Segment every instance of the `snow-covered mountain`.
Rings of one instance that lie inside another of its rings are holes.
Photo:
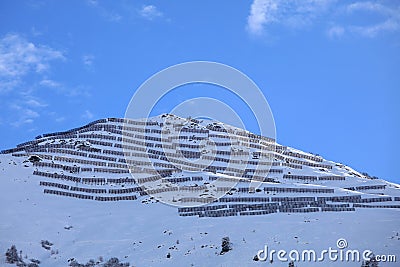
[[[318,253],[315,261],[297,261],[294,266],[361,266],[361,261],[329,260],[319,261],[320,252],[331,247],[342,253],[352,250],[371,250],[376,255],[400,257],[399,215],[400,209],[400,190],[398,185],[360,173],[345,165],[327,160],[321,157],[278,144],[273,139],[256,135],[222,123],[179,118],[168,113],[151,119],[133,120],[111,118],[99,120],[82,127],[67,131],[41,135],[12,149],[2,151],[0,158],[0,253],[0,266],[6,265],[6,251],[15,244],[19,257],[27,264],[40,260],[39,266],[64,266],[87,262],[91,259],[100,266],[113,257],[132,266],[288,266],[290,261],[279,260],[276,254],[264,261],[257,260],[256,254],[266,246],[270,250],[314,250]],[[391,262],[379,262],[379,266],[397,266]],[[346,246],[339,247],[338,241],[345,242]]]

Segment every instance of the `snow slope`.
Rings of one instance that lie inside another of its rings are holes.
[[[269,249],[302,250],[312,249],[318,252],[330,247],[337,249],[336,241],[341,238],[347,239],[347,249],[372,250],[375,254],[400,256],[399,217],[400,197],[398,185],[365,176],[348,167],[311,154],[276,144],[270,168],[276,171],[266,174],[262,183],[256,183],[259,190],[251,187],[252,172],[235,172],[235,170],[211,169],[194,173],[188,170],[169,172],[163,177],[154,181],[137,183],[139,179],[153,176],[138,165],[121,167],[127,151],[115,145],[122,142],[123,126],[118,119],[105,119],[66,133],[39,136],[36,140],[0,154],[0,253],[0,266],[12,266],[5,263],[4,252],[14,243],[28,263],[32,257],[41,261],[40,266],[67,266],[72,257],[82,264],[91,259],[118,257],[122,261],[137,266],[288,266],[288,262],[281,262],[275,257],[273,262],[253,261],[254,256],[267,244]],[[207,144],[207,139],[219,144],[214,151],[243,151],[247,153],[224,157],[233,160],[240,158],[250,161],[268,162],[270,158],[257,155],[270,140],[258,141],[259,146],[245,141],[224,147],[226,136],[214,137],[221,133],[216,127],[171,116],[151,118],[156,124],[150,126],[145,136],[158,137],[157,129],[161,128],[160,123],[170,122],[172,126],[180,124],[186,129],[201,129],[207,132],[180,131],[177,144],[195,145],[203,142],[203,146],[195,148],[181,145],[187,152],[212,151],[213,144]],[[361,262],[325,261],[323,262],[297,262],[295,266],[361,266]],[[219,199],[213,199],[225,183],[223,179],[216,184],[213,177],[240,178],[238,183],[227,183],[231,188]],[[198,206],[201,198],[215,201],[205,206],[199,206],[196,213],[172,205]],[[221,256],[221,238],[229,236],[233,249]],[[165,163],[164,159],[153,157],[151,163],[156,170],[167,170],[154,162]],[[151,190],[174,187],[178,190],[152,194]],[[53,243],[50,250],[43,249],[40,240],[47,240]],[[227,166],[224,161],[212,161],[209,166],[220,167]],[[87,160],[91,162],[67,162],[65,158]],[[223,128],[245,133],[244,131],[222,124]],[[130,160],[142,160],[141,154],[134,154]],[[382,262],[378,266],[396,266],[396,263]],[[167,206],[156,199],[163,201],[176,201]],[[160,150],[154,146],[143,151],[153,155],[149,149]],[[127,168],[130,168],[135,181],[123,180],[132,178]],[[40,156],[40,161],[36,163],[32,155]],[[122,191],[129,188],[140,188],[135,191]],[[135,148],[147,146],[136,142]],[[259,210],[269,214],[256,215]],[[134,140],[140,141],[139,135],[134,135]],[[48,178],[45,174],[58,174]],[[119,170],[111,173],[105,170]],[[300,197],[309,199],[304,202]],[[158,140],[149,140],[156,144]]]

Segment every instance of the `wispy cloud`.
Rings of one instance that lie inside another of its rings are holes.
[[[0,79],[0,94],[2,94],[11,91],[15,88],[20,84],[20,81],[15,79],[6,79],[2,78],[4,79]]]
[[[54,120],[59,123],[65,121],[65,117],[58,117]]]
[[[70,98],[80,98],[84,97],[86,98],[91,96],[90,90],[91,89],[87,87],[82,85],[70,86],[60,82],[49,79],[44,79],[40,81],[38,85],[43,88],[53,89],[53,92],[57,93]]]
[[[389,19],[380,23],[372,25],[364,26],[350,26],[349,28],[351,31],[359,34],[366,37],[373,38],[384,32],[397,32],[400,30],[400,26],[399,21],[396,21]]]
[[[34,97],[29,94],[20,94],[19,98],[12,98],[5,102],[2,108],[7,110],[10,113],[6,120],[7,120],[10,126],[15,127],[20,127],[26,124],[31,124],[35,122],[38,118],[42,117],[42,113],[47,109],[48,104],[43,100],[38,98],[39,97]]]
[[[65,87],[63,88],[63,92],[65,95],[65,96],[73,98],[87,98],[93,95],[91,93],[89,88],[85,86],[79,85],[78,86],[72,87]]]
[[[53,79],[51,75],[54,73],[54,62],[61,61],[66,61],[65,53],[49,46],[37,43],[27,39],[21,35],[12,33],[0,38],[0,114],[5,117],[1,121],[12,127],[20,127],[25,130],[38,121],[43,120],[52,119],[58,122],[65,120],[65,114],[50,115],[58,108],[53,105],[53,99],[68,98],[68,102],[76,104],[85,101],[90,95],[90,87],[82,85],[70,85],[71,82],[66,82]],[[83,64],[89,67],[93,65],[94,56],[89,55],[85,55],[82,59]],[[90,119],[94,116],[89,111],[85,111],[84,117]]]
[[[92,6],[98,6],[98,4],[99,4],[97,0],[87,0],[87,3]]]
[[[40,108],[48,106],[48,105],[43,102],[40,101],[35,99],[28,99],[30,100],[26,100],[25,103],[27,106],[35,108]]]
[[[260,35],[263,31],[265,26],[272,23],[277,21],[276,14],[277,16],[278,5],[277,1],[271,0],[255,0],[251,6],[250,14],[248,18],[247,27],[250,33]]]
[[[105,19],[112,22],[119,22],[123,18],[121,14],[113,10],[110,10],[104,7],[96,0],[87,0],[87,4],[91,7],[97,10],[98,14],[101,16]]]
[[[10,123],[11,126],[15,127],[19,127],[25,124],[29,124],[33,123],[35,119],[40,117],[40,114],[36,111],[28,107],[16,104],[12,104],[11,103],[10,108],[16,112],[18,116],[17,115],[18,119],[15,121]]]
[[[53,120],[58,123],[64,122],[66,119],[66,117],[61,115],[54,111],[50,111],[52,112],[48,112],[47,115]]]
[[[258,35],[262,34],[269,25],[276,24],[291,28],[301,28],[311,24],[315,18],[323,14],[335,0],[254,0],[251,6],[249,15],[247,21],[247,29],[251,34]]]
[[[348,4],[342,1],[332,0],[254,0],[250,8],[250,13],[247,20],[247,29],[250,34],[258,36],[268,32],[271,26],[278,25],[281,27],[293,29],[302,29],[306,26],[316,24],[316,22],[326,21],[327,25],[318,25],[327,28],[326,34],[330,38],[338,38],[348,34],[355,34],[366,37],[375,37],[382,33],[396,32],[400,31],[400,3],[396,3],[388,1],[358,1]],[[371,14],[382,20],[375,23],[371,23]],[[356,21],[360,16],[364,18],[364,24],[357,24]],[[323,16],[325,20],[317,20]],[[333,10],[336,12],[327,12]]]
[[[346,10],[351,13],[352,12],[364,10],[365,11],[370,11],[384,13],[392,13],[392,10],[389,8],[377,2],[365,1],[361,1],[359,2],[355,2],[348,5],[347,4]]]
[[[400,5],[395,6],[391,5],[386,5],[382,3],[377,2],[365,1],[361,1],[350,4],[346,7],[347,15],[351,16],[355,14],[359,15],[363,15],[367,16],[372,13],[373,14],[379,15],[382,17],[381,21],[374,24],[359,25],[353,24],[348,25],[347,27],[351,32],[359,34],[366,37],[372,38],[377,36],[382,33],[389,32],[396,32],[400,31]]]
[[[156,18],[164,16],[163,15],[163,13],[159,11],[157,7],[153,5],[144,5],[139,11],[140,16],[148,20],[152,20]]]
[[[42,86],[52,88],[57,88],[61,87],[61,84],[60,83],[50,79],[49,79],[46,78],[42,80],[38,83]]]
[[[9,112],[6,120],[8,124],[14,127],[19,127],[26,124],[30,124],[40,117],[42,112],[48,106],[44,101],[39,98],[34,96],[35,86],[33,82],[26,82],[31,80],[41,79],[40,86],[55,87],[60,85],[51,80],[44,78],[50,69],[52,61],[64,61],[65,57],[63,52],[52,48],[48,46],[31,42],[19,34],[11,33],[4,36],[0,39],[0,88],[1,98],[4,102],[2,106],[3,111]]]
[[[36,27],[31,27],[31,34],[36,37],[42,35],[42,32],[35,28]]]
[[[0,93],[6,93],[12,91],[16,88],[20,88],[24,85],[23,81],[25,76],[31,75],[35,75],[40,77],[46,74],[49,70],[53,61],[62,61],[66,59],[63,52],[41,44],[35,44],[27,40],[19,34],[8,34],[0,39]]]
[[[340,26],[333,26],[329,28],[327,32],[328,37],[332,39],[336,38],[340,38],[341,37],[345,34],[345,30],[344,27]]]
[[[160,11],[159,7],[152,4],[139,5],[133,1],[120,1],[113,5],[106,5],[107,3],[103,1],[93,0],[86,0],[87,5],[95,11],[104,19],[108,21],[115,22],[128,21],[134,19],[144,19],[150,21],[160,18],[164,18],[164,12]],[[170,21],[167,18],[166,21]]]
[[[31,124],[35,121],[33,119],[27,118],[28,119],[21,118],[21,119],[11,123],[11,126],[15,127],[19,127],[26,124]]]
[[[82,118],[87,119],[93,119],[94,116],[93,113],[88,110],[84,110],[86,111],[82,114]]]
[[[82,61],[84,65],[89,67],[93,65],[94,57],[93,55],[85,55],[82,57]]]
[[[65,59],[65,58],[62,52],[43,45],[37,45],[29,41],[17,34],[8,34],[0,40],[0,76],[17,79],[31,72],[41,73],[49,69],[51,61]]]

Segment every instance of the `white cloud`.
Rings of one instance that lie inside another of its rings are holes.
[[[247,29],[252,34],[259,35],[263,33],[268,25],[275,24],[279,24],[291,28],[301,28],[311,24],[315,18],[321,15],[330,7],[334,0],[254,0],[251,6],[250,13],[247,20]]]
[[[382,33],[389,32],[395,32],[400,31],[400,5],[395,6],[376,2],[366,1],[362,1],[349,4],[346,8],[347,13],[350,17],[355,14],[367,16],[371,13],[379,14],[383,19],[379,22],[374,24],[360,25],[349,25],[348,28],[350,31],[366,37],[372,38],[377,36]]]
[[[391,13],[391,10],[387,7],[379,3],[375,2],[365,1],[361,1],[363,2],[355,2],[351,4],[349,4],[346,8],[347,12],[352,13],[352,12],[361,11],[371,11],[376,12]]]
[[[17,34],[8,34],[0,39],[0,93],[3,94],[19,89],[20,93],[30,87],[24,80],[25,76],[39,77],[43,76],[51,67],[50,63],[59,60],[65,60],[63,52],[54,49],[47,46],[32,43],[21,36]],[[48,82],[46,86],[51,86]]]
[[[0,38],[0,100],[5,100],[1,110],[7,113],[4,122],[13,127],[24,127],[30,124],[35,123],[38,118],[49,116],[49,109],[51,109],[51,103],[47,104],[43,99],[50,90],[53,93],[60,94],[64,97],[73,98],[74,101],[80,101],[80,98],[84,98],[90,96],[90,89],[82,85],[70,86],[61,82],[51,79],[47,71],[51,69],[54,61],[61,61],[65,60],[64,53],[50,47],[30,41],[18,34],[8,34]],[[82,58],[84,64],[89,65],[93,64],[94,57],[89,55]],[[91,119],[94,115],[89,111],[85,111],[85,118]],[[59,114],[55,119],[59,122],[65,119]]]
[[[36,37],[39,36],[43,35],[42,34],[42,32],[41,32],[34,27],[32,27],[31,30],[31,34]]]
[[[25,102],[26,105],[31,107],[36,108],[46,107],[48,105],[46,104],[34,99],[30,99]]]
[[[73,98],[76,97],[91,97],[90,88],[87,87],[82,85],[73,86],[69,86],[59,82],[49,79],[44,79],[39,82],[40,86],[49,88],[56,89],[55,92],[62,94],[65,96]]]
[[[25,109],[23,110],[23,114],[25,117],[32,118],[36,118],[40,116],[39,113],[31,109]]]
[[[54,120],[59,123],[65,121],[65,117],[58,117]]]
[[[55,121],[55,122],[60,123],[66,120],[66,117],[61,115],[56,112],[52,111],[48,112],[47,113],[47,114],[49,117],[50,118]]]
[[[341,26],[332,26],[332,27],[328,29],[327,33],[328,37],[333,39],[335,38],[339,38],[343,36],[345,32],[345,29]]]
[[[337,38],[349,33],[357,34],[366,37],[375,37],[382,33],[396,32],[400,31],[400,5],[390,1],[357,1],[350,4],[335,0],[254,0],[251,6],[249,15],[247,19],[247,29],[250,34],[255,35],[261,35],[268,32],[268,26],[277,25],[292,29],[301,29],[307,26],[315,24],[317,20],[322,21],[327,21],[327,25],[321,25],[329,28],[326,32],[329,38]],[[371,23],[371,14],[382,20],[375,23]],[[363,18],[365,24],[355,24],[360,17]],[[324,20],[317,19],[324,16]],[[335,12],[326,12],[330,10]]]
[[[38,85],[44,88],[54,89],[53,90],[53,92],[64,96],[73,99],[78,99],[87,98],[91,96],[91,90],[89,87],[82,85],[70,86],[60,82],[49,79],[44,79],[40,81]],[[27,96],[31,98],[34,98],[31,92],[28,92]]]
[[[87,0],[87,3],[92,6],[98,6],[98,1],[96,0]]]
[[[82,118],[87,119],[92,119],[94,117],[93,113],[92,113],[88,110],[84,110],[86,111],[82,114]]]
[[[152,5],[144,5],[140,11],[139,12],[140,15],[144,18],[148,20],[152,20],[158,17],[162,17],[163,16],[162,12],[160,12],[156,6]]]
[[[92,66],[94,58],[94,56],[92,55],[85,55],[82,57],[82,61],[84,65],[88,66]]]
[[[248,18],[248,22],[247,26],[250,33],[255,34],[261,34],[263,31],[265,25],[277,21],[276,15],[278,9],[278,5],[277,1],[271,0],[254,0],[251,6],[250,14]]]
[[[118,12],[110,10],[104,7],[96,0],[88,0],[87,3],[88,5],[96,10],[97,10],[98,14],[102,17],[109,21],[114,22],[119,22],[122,18],[122,17]]]
[[[101,14],[103,15],[101,16],[103,16],[108,20],[112,22],[117,22],[121,21],[122,17],[121,15],[115,12],[105,12]]]
[[[8,34],[0,40],[0,76],[10,78],[19,78],[31,72],[41,73],[49,69],[49,63],[54,60],[62,60],[65,58],[62,52],[42,45],[36,45],[33,43],[28,41],[17,34]]]
[[[53,80],[49,79],[44,79],[42,80],[41,80],[39,84],[42,86],[47,87],[53,88],[57,88],[61,87],[61,84]]]
[[[399,21],[397,21],[390,19],[388,19],[384,21],[384,22],[373,25],[365,26],[349,26],[350,30],[363,36],[371,38],[375,37],[381,33],[386,32],[395,32],[400,30],[400,26]]]
[[[0,78],[0,94],[2,93],[6,93],[12,90],[20,84],[20,82],[19,80],[7,79],[1,80]]]
[[[84,97],[89,97],[91,96],[90,89],[84,86],[75,86],[77,87],[65,88],[63,90],[64,94],[69,97],[81,98]]]
[[[34,118],[35,119],[40,117],[39,113],[35,111],[30,108],[16,104],[11,104],[10,107],[12,109],[17,113],[18,119],[10,124],[11,126],[15,127],[19,127],[25,124],[30,124],[34,122]]]
[[[19,127],[25,124],[31,124],[35,121],[32,119],[21,119],[17,121],[11,123],[11,126],[15,127]]]
[[[95,57],[93,55],[87,54],[82,56],[82,62],[87,71],[92,71],[95,69],[93,68]]]

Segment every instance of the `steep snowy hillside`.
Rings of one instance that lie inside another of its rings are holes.
[[[345,165],[326,160],[322,157],[277,144],[270,138],[258,136],[237,128],[220,123],[185,119],[167,114],[146,120],[103,119],[69,131],[42,135],[13,149],[3,151],[0,157],[0,253],[0,266],[6,265],[6,251],[14,244],[25,263],[40,261],[39,266],[67,266],[76,262],[85,263],[92,259],[100,265],[113,257],[132,266],[288,266],[290,261],[280,260],[276,254],[264,261],[256,260],[255,255],[267,245],[269,251],[274,250],[316,250],[316,260],[295,262],[295,266],[361,266],[362,259],[357,261],[333,260],[326,256],[323,261],[318,261],[321,251],[331,248],[345,254],[349,250],[371,250],[376,255],[400,257],[399,217],[400,207],[400,190],[398,185],[366,176]],[[347,246],[338,248],[338,239],[346,239]],[[380,261],[379,266],[396,266],[396,263]],[[222,242],[223,237],[229,237],[229,242]]]

